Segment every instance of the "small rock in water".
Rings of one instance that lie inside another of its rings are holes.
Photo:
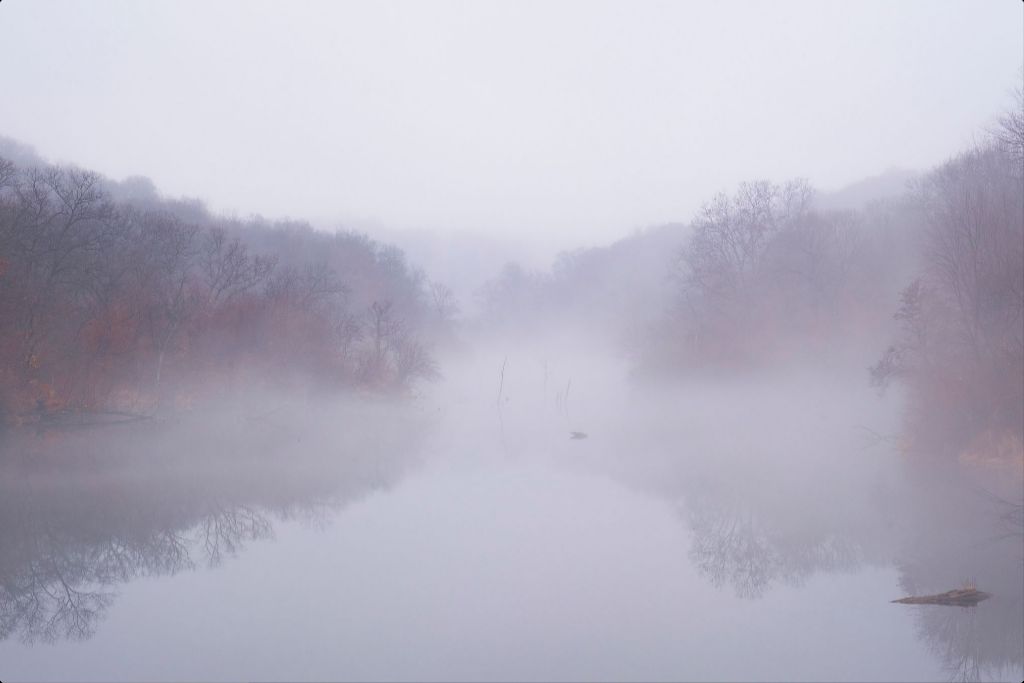
[[[570,434],[570,438],[574,440],[585,439],[589,436],[585,433],[577,431],[571,431]]]

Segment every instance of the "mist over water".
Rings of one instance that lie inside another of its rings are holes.
[[[313,680],[1018,681],[1024,678],[1024,91],[1022,5],[972,2],[586,3],[195,3],[52,3],[0,3],[0,41],[14,65],[0,80],[0,680]]]
[[[897,397],[849,389],[849,370],[771,373],[657,388],[632,383],[623,359],[565,337],[473,352],[447,362],[445,378],[406,405],[367,407],[296,400],[256,414],[266,397],[150,431],[78,438],[43,472],[27,456],[4,466],[4,634],[0,658],[10,679],[151,678],[541,679],[914,680],[944,678],[956,666],[1008,681],[1021,668],[1020,540],[998,539],[999,510],[978,492],[922,486],[877,438],[898,428]],[[942,591],[969,578],[995,595],[976,609],[890,605],[901,594]]]

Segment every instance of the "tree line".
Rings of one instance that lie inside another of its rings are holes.
[[[327,389],[360,388],[394,392],[437,372],[426,344],[449,320],[436,314],[429,293],[440,290],[407,263],[402,251],[354,233],[322,234],[301,223],[227,219],[211,215],[198,203],[160,199],[146,178],[114,183],[86,169],[19,162],[0,157],[0,422],[7,424],[39,421],[81,412],[141,414],[188,404],[197,398],[257,378],[286,385],[298,382]]]
[[[912,182],[900,199],[854,212],[816,210],[809,187],[802,180],[781,185],[764,182],[742,184],[735,194],[715,197],[694,221],[691,237],[676,254],[674,270],[678,306],[668,321],[675,326],[674,357],[701,363],[727,363],[772,355],[779,348],[803,353],[822,339],[834,345],[876,343],[878,331],[891,339],[869,371],[869,381],[880,389],[899,381],[907,390],[906,447],[913,452],[959,458],[1019,459],[1024,453],[1024,106],[1020,94],[1016,105],[983,140]],[[903,279],[897,294],[891,286]]]
[[[669,379],[688,374],[748,371],[815,359],[870,364],[868,380],[881,389],[896,381],[908,390],[907,441],[916,452],[1020,458],[1024,447],[1024,105],[1019,91],[1016,103],[976,145],[911,181],[897,193],[856,207],[832,208],[804,178],[782,183],[754,180],[711,199],[688,224],[665,225],[603,247],[561,254],[551,272],[531,272],[511,263],[481,290],[485,319],[546,326],[565,321],[613,335],[631,351],[638,374]]]

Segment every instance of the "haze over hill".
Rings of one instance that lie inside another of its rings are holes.
[[[895,680],[1018,681],[1024,678],[1024,68],[1024,3],[967,1],[589,2],[172,2],[9,0],[0,3],[0,44],[11,67],[0,71],[0,675],[2,680]]]
[[[169,196],[198,196],[219,214],[307,219],[317,226],[372,221],[397,229],[460,230],[539,245],[550,251],[605,244],[636,228],[688,219],[709,196],[752,178],[808,177],[823,188],[842,187],[890,167],[928,169],[965,144],[1005,105],[1024,50],[1018,16],[1002,2],[906,2],[660,3],[556,2],[540,8],[518,3],[492,3],[176,2],[153,5],[111,0],[100,7],[70,2],[53,12],[45,2],[6,2],[0,17],[0,41],[19,68],[6,71],[0,110],[1,132],[32,145],[52,161],[77,163],[114,178],[146,174]]]

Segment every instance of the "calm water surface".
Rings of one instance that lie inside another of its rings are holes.
[[[616,369],[577,368],[574,389],[568,362],[559,372],[530,357],[509,368],[502,395],[480,377],[493,359],[421,397],[374,429],[391,434],[356,443],[295,427],[290,417],[238,418],[237,433],[259,440],[259,452],[195,454],[210,440],[199,429],[184,446],[177,436],[141,434],[138,443],[169,439],[177,457],[149,454],[132,463],[70,466],[7,465],[0,511],[0,679],[468,679],[881,680],[1018,679],[1022,677],[1021,539],[1001,532],[998,504],[972,491],[915,498],[906,468],[873,436],[893,428],[892,405],[817,383],[783,406],[771,401],[774,384],[697,386],[669,395],[631,392]],[[995,596],[975,608],[909,607],[888,602],[905,594],[947,591],[969,578]],[[570,440],[568,431],[586,431],[588,439]]]

